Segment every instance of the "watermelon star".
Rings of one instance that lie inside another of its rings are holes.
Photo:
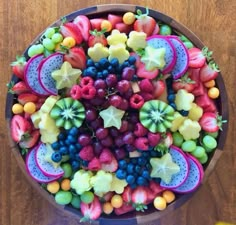
[[[82,72],[80,69],[76,69],[72,68],[71,64],[69,62],[65,61],[62,65],[60,69],[58,70],[53,71],[51,75],[52,75],[53,79],[56,80],[56,88],[58,89],[62,89],[66,87],[70,88],[71,87],[75,84],[76,84],[77,80],[80,76]]]
[[[150,176],[156,178],[161,178],[164,182],[168,184],[171,180],[172,176],[180,171],[180,167],[175,163],[172,160],[170,153],[167,153],[160,158],[152,158],[150,159],[150,163],[152,167],[152,170]]]
[[[118,129],[120,129],[121,125],[121,120],[123,116],[125,113],[125,111],[118,109],[113,106],[109,106],[107,109],[100,111],[99,115],[101,116],[104,122],[104,126],[105,128],[114,126],[115,127]]]

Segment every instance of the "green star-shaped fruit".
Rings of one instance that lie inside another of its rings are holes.
[[[164,59],[166,50],[164,49],[166,48],[154,48],[150,46],[148,46],[145,48],[145,52],[144,54],[141,58],[141,61],[146,64],[145,65],[146,70],[151,71],[158,68],[158,69],[162,69],[165,65],[165,61]]]
[[[62,65],[60,69],[58,70],[53,71],[51,75],[56,82],[56,88],[59,89],[66,88],[66,87],[70,88],[75,84],[77,83],[77,79],[80,77],[81,73],[82,73],[80,69],[76,69],[72,68],[71,64],[69,62],[65,61]]]
[[[111,127],[113,126],[117,128],[118,129],[120,129],[121,125],[121,120],[123,116],[125,113],[125,111],[118,109],[113,106],[109,106],[107,109],[100,111],[99,115],[101,116],[104,122],[104,127]]]
[[[175,163],[172,160],[170,153],[167,153],[160,158],[152,158],[150,159],[150,163],[152,167],[152,170],[150,176],[154,178],[161,178],[164,182],[168,184],[171,180],[172,176],[180,171],[180,167]]]

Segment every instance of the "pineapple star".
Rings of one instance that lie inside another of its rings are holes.
[[[105,128],[114,126],[115,127],[118,129],[120,129],[121,125],[121,120],[123,116],[125,113],[125,111],[118,109],[113,106],[110,106],[106,109],[101,111],[99,114],[102,118],[104,122],[104,126]]]
[[[150,163],[152,167],[152,170],[150,176],[156,178],[161,178],[164,182],[168,184],[171,180],[172,176],[180,171],[180,167],[175,163],[172,160],[170,153],[167,153],[160,158],[152,158],[150,159]]]
[[[66,87],[70,88],[71,87],[75,84],[76,84],[77,80],[80,76],[82,72],[80,69],[76,69],[72,68],[71,64],[69,62],[65,61],[62,65],[60,69],[58,70],[53,71],[51,75],[56,82],[56,87],[57,89],[61,89]]]

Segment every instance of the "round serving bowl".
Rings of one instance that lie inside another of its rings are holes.
[[[92,222],[95,224],[121,224],[125,225],[138,224],[147,224],[156,220],[166,215],[170,212],[179,207],[192,197],[192,195],[197,192],[195,191],[191,193],[182,195],[176,195],[176,200],[172,203],[163,211],[158,211],[151,205],[143,214],[135,211],[118,216],[114,215],[104,216],[100,217],[99,220]],[[53,197],[27,174],[25,167],[25,163],[24,159],[20,153],[18,145],[12,140],[10,133],[10,123],[13,115],[12,110],[12,105],[16,102],[13,94],[7,94],[5,114],[8,126],[10,147],[16,159],[19,166],[28,179],[32,186],[46,199],[57,208],[66,214],[75,216],[79,218],[81,217],[80,211],[75,209],[71,206],[63,206],[56,204]],[[128,11],[136,13],[138,9],[145,13],[145,8],[140,6],[121,4],[117,5],[111,4],[113,5],[102,5],[94,6],[76,11],[70,14],[65,16],[67,21],[71,21],[79,15],[85,15],[91,18],[96,18],[101,17],[109,13],[118,14],[122,14]],[[160,12],[149,9],[149,15],[155,19],[171,26],[173,30],[176,34],[182,34],[188,38],[197,48],[201,49],[205,46],[201,40],[192,32],[184,26],[170,17]],[[223,150],[227,134],[228,124],[224,123],[220,132],[217,138],[217,147],[215,151],[209,155],[208,163],[204,164],[204,170],[205,174],[202,184],[204,182],[212,171]],[[220,91],[220,96],[217,98],[216,103],[219,114],[221,114],[224,120],[228,120],[228,102],[226,90],[221,73],[220,72],[216,79],[216,84]],[[62,20],[58,20],[49,27],[60,26]],[[33,41],[31,45],[34,44],[42,35],[44,32]],[[12,77],[12,81],[18,81],[17,77],[13,75]],[[27,59],[27,48],[24,53]]]

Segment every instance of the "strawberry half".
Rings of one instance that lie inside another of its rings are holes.
[[[36,103],[39,99],[40,98],[36,95],[31,93],[23,93],[19,95],[18,98],[18,102],[23,105],[27,103],[28,102],[32,102]]]
[[[88,41],[89,36],[89,32],[91,29],[91,25],[90,21],[87,16],[81,15],[78,16],[74,19],[73,23],[76,24],[80,31],[82,35],[84,40],[87,41]]]
[[[192,92],[195,87],[195,81],[194,81],[190,78],[188,73],[187,73],[179,79],[175,80],[174,81],[172,85],[173,90],[177,92],[178,90],[183,89],[187,91],[188,92]]]
[[[75,40],[77,44],[81,44],[83,40],[83,37],[80,30],[79,29],[77,25],[71,22],[63,24],[60,28],[60,31],[64,38],[65,37],[71,37],[75,39],[73,40]]]
[[[107,172],[115,172],[118,168],[118,163],[115,157],[113,155],[112,157],[112,161],[109,163],[102,163],[101,165],[101,169]]]
[[[220,71],[217,64],[213,61],[210,61],[209,64],[205,64],[200,70],[200,79],[202,82],[206,82],[212,80],[213,80],[218,76],[218,72]]]
[[[91,26],[92,30],[96,30],[95,29],[98,31],[102,30],[101,29],[101,23],[105,20],[102,18],[93,18],[95,19],[90,19]]]
[[[10,93],[19,95],[19,94],[31,91],[28,87],[24,81],[20,81],[14,84],[13,80],[12,82],[11,82],[7,85],[8,89],[9,94]]]
[[[24,56],[16,56],[16,61],[12,62],[11,64],[13,73],[19,78],[23,80],[24,78],[24,71],[26,63],[26,60]]]
[[[29,137],[29,135],[32,129],[32,127],[29,121],[23,117],[19,115],[14,115],[11,121],[11,135],[14,141],[18,143],[21,141],[25,140],[25,138]]]
[[[81,47],[74,47],[70,49],[69,49],[67,54],[64,55],[64,61],[68,61],[72,66],[74,68],[84,69],[86,66],[86,56],[83,48]]]
[[[161,96],[164,92],[166,88],[166,85],[164,81],[162,80],[158,80],[153,82],[154,86],[154,92],[153,94],[155,98],[157,98]]]
[[[126,186],[124,189],[124,190],[122,194],[122,198],[124,202],[129,203],[130,203],[132,199],[131,200],[132,190],[130,186]]]
[[[124,22],[123,21],[122,16],[117,15],[113,14],[108,14],[108,21],[110,21],[112,25],[112,29],[114,29],[116,24]]]
[[[89,47],[93,47],[95,44],[100,43],[104,46],[107,46],[108,42],[107,44],[107,40],[104,34],[104,31],[97,31],[96,29],[92,31],[90,31],[90,34],[92,35],[89,36],[88,41],[88,45]]]
[[[138,211],[142,211],[143,213],[146,208],[147,210],[147,204],[146,206],[148,198],[146,188],[141,186],[140,186],[135,189],[134,190],[132,193],[131,198],[133,205],[133,207]]]
[[[29,135],[29,137],[23,138],[25,139],[19,142],[19,146],[22,148],[31,148],[35,146],[39,139],[40,135],[40,134],[39,130],[36,130],[32,131]]]

